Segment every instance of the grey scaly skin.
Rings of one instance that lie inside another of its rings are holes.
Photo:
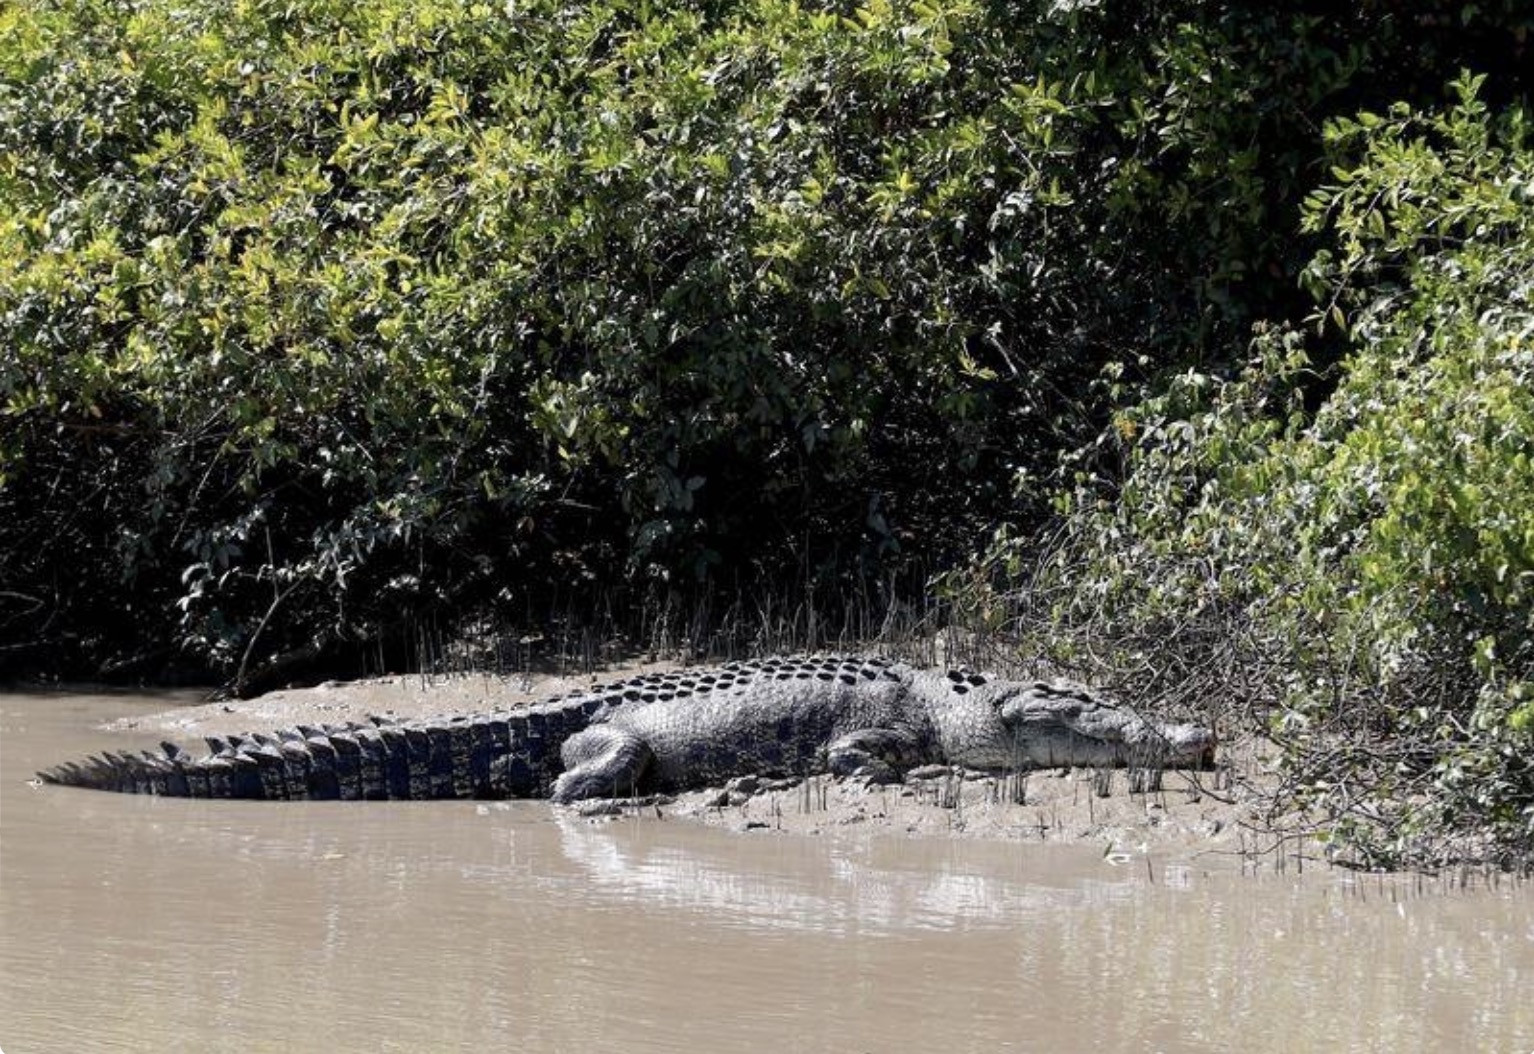
[[[519,709],[397,723],[293,728],[273,734],[208,738],[209,755],[195,757],[168,743],[161,753],[111,753],[40,773],[45,782],[127,792],[204,798],[410,800],[453,798],[547,797],[559,802],[710,785],[741,775],[799,775],[822,772],[892,780],[911,766],[938,763],[991,771],[1063,766],[1203,767],[1213,763],[1215,734],[1200,726],[1149,722],[1082,689],[1004,680],[958,671],[928,671],[874,657],[800,657],[729,663],[720,667],[645,675]]]

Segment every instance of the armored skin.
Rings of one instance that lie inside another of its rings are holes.
[[[911,767],[936,763],[999,771],[1064,766],[1205,767],[1213,763],[1216,736],[1206,727],[1148,721],[1079,687],[1002,680],[964,671],[927,671],[881,658],[821,656],[757,660],[636,677],[522,708],[394,723],[311,727],[208,739],[209,754],[196,757],[169,743],[161,753],[109,753],[39,773],[43,782],[125,792],[204,798],[406,800],[450,798],[547,797],[559,802],[706,786],[744,775],[782,776],[821,773],[892,780]]]

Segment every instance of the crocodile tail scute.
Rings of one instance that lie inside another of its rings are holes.
[[[230,748],[218,755],[195,758],[174,745],[162,744],[162,752],[104,752],[81,761],[62,764],[37,774],[43,783],[125,793],[177,797],[230,798],[262,798],[260,766],[256,760]]]

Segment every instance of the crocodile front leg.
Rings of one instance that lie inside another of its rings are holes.
[[[595,725],[569,738],[561,750],[566,771],[557,778],[550,795],[552,800],[559,803],[602,797],[619,797],[632,794],[652,756],[650,747],[641,736],[610,725]]]
[[[838,737],[827,746],[826,767],[836,777],[863,776],[877,782],[898,782],[902,771],[931,759],[918,736],[904,730],[875,727],[852,731]]]

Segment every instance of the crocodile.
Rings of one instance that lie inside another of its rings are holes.
[[[519,708],[435,718],[295,727],[274,733],[208,737],[205,756],[165,742],[160,752],[109,752],[39,773],[42,782],[133,793],[200,798],[390,800],[547,797],[558,803],[697,788],[743,775],[786,776],[827,773],[889,783],[916,766],[942,764],[992,771],[1066,766],[1209,767],[1217,741],[1208,727],[1149,721],[1081,686],[1007,680],[965,670],[929,670],[878,657],[808,656],[731,662],[720,666],[642,675]]]

